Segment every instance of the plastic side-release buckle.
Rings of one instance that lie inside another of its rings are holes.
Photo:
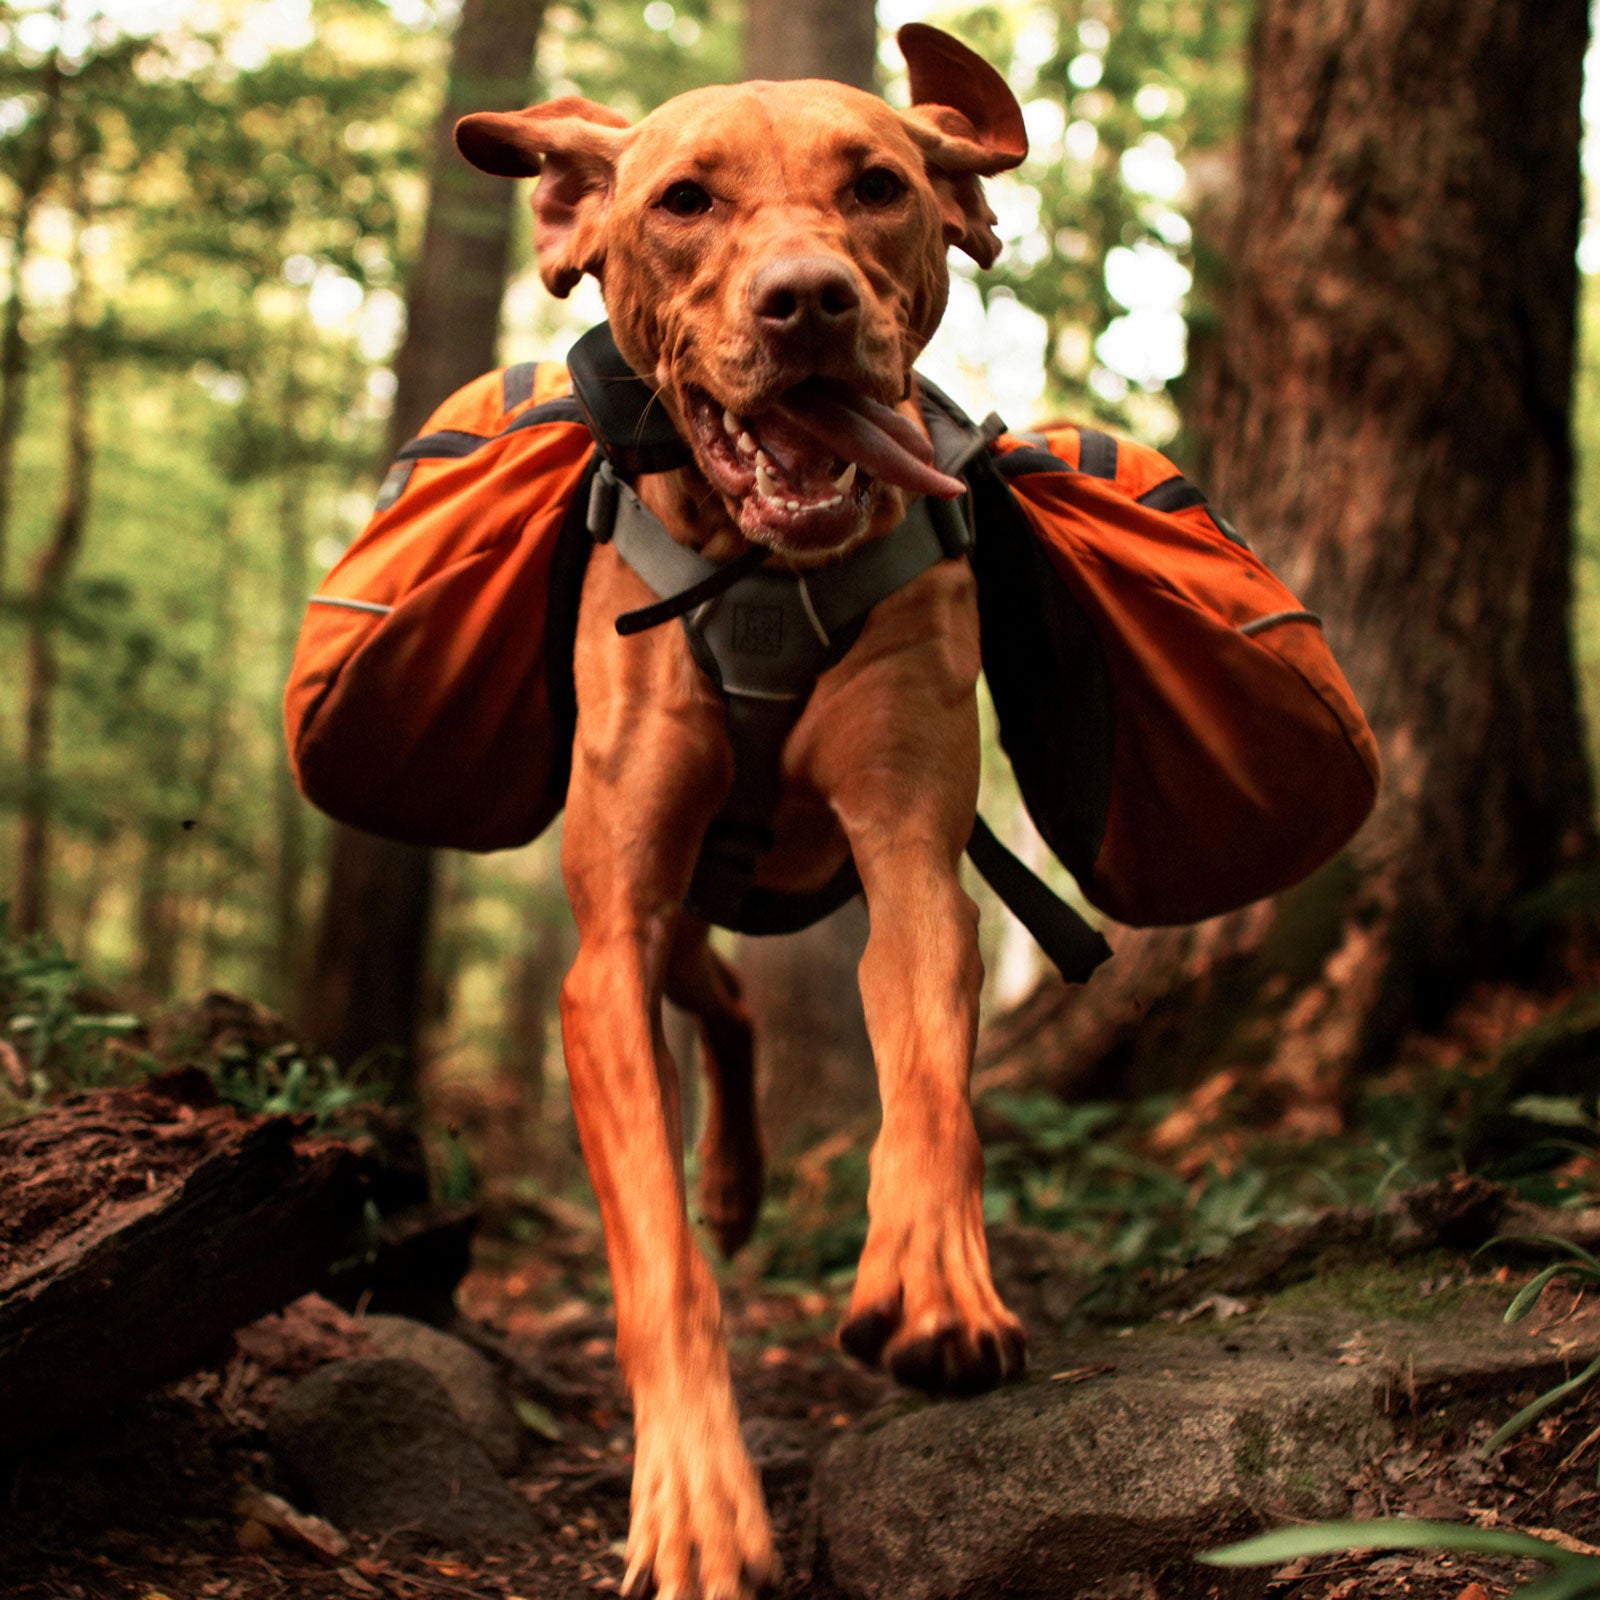
[[[609,459],[602,459],[591,483],[586,523],[587,531],[597,544],[609,543],[615,530],[620,494],[619,480]]]
[[[974,542],[968,517],[962,509],[970,496],[949,500],[931,497],[926,501],[929,518],[946,558],[956,559],[967,554]]]
[[[929,497],[927,501],[930,518],[946,558],[957,559],[969,553],[974,543],[974,510],[970,485],[967,494],[956,500],[945,500]],[[940,463],[941,469],[952,476],[963,477],[972,463],[985,454],[1007,428],[997,413],[990,412],[966,443],[949,461]]]

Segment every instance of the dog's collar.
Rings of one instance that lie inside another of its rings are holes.
[[[569,352],[567,363],[574,393],[592,434],[619,476],[630,480],[640,475],[668,471],[692,464],[693,455],[650,386],[625,360],[616,345],[608,322],[603,322],[582,336]]]

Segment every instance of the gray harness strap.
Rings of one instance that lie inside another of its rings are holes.
[[[873,606],[940,561],[964,553],[971,539],[960,513],[946,503],[917,498],[898,527],[825,566],[801,573],[754,569],[680,619],[696,661],[725,695],[735,764],[734,788],[707,833],[686,901],[689,911],[707,921],[743,932],[776,932],[805,926],[851,897],[860,887],[852,862],[815,895],[774,895],[754,887],[756,868],[773,841],[771,822],[781,792],[781,753],[821,674],[848,652]],[[717,573],[718,567],[677,542],[626,483],[616,480],[610,543],[659,598],[681,593]],[[591,533],[603,541],[607,530],[591,526]]]

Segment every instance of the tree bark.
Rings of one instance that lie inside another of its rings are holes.
[[[516,185],[473,168],[458,155],[452,132],[460,117],[477,110],[517,108],[527,102],[544,6],[541,0],[465,0],[453,40],[446,99],[435,125],[430,171],[430,196],[421,251],[408,283],[406,336],[396,363],[397,388],[385,461],[420,430],[428,414],[451,393],[493,366],[511,246],[513,217],[520,193]]]
[[[737,964],[755,1031],[762,1124],[771,1150],[781,1153],[846,1126],[876,1109],[876,1078],[856,979],[868,932],[864,907],[859,900],[799,934],[742,940]],[[877,35],[874,6],[861,0],[747,0],[744,76],[762,80],[832,79],[869,91],[874,87]]]
[[[66,420],[61,492],[50,537],[38,560],[27,604],[22,789],[13,916],[15,932],[26,937],[46,932],[49,921],[50,856],[53,814],[51,765],[58,675],[56,625],[64,591],[81,551],[88,512],[92,458],[90,406],[91,358],[87,326],[88,283],[82,240],[90,219],[82,166],[74,168],[73,204],[75,227],[72,261],[74,276],[63,343]]]
[[[748,0],[744,49],[745,78],[778,81],[813,78],[838,80],[867,91],[873,91],[878,33],[874,7],[859,0]]]
[[[1436,1025],[1473,979],[1537,975],[1559,945],[1518,936],[1518,901],[1591,852],[1591,794],[1581,741],[1570,638],[1571,399],[1580,204],[1579,107],[1589,16],[1585,0],[1262,0],[1255,37],[1253,92],[1243,137],[1242,189],[1222,325],[1188,419],[1200,444],[1199,480],[1270,565],[1316,610],[1374,727],[1385,759],[1385,786],[1375,816],[1340,859],[1293,892],[1195,929],[1121,934],[1116,959],[1079,998],[1048,985],[990,1036],[985,1056],[1019,1075],[1140,1088],[1218,1067],[1253,1067],[1305,1126],[1330,1124],[1353,1070],[1383,1060],[1407,1027]]]
[[[453,124],[471,110],[516,108],[526,102],[543,6],[526,0],[465,0],[453,41],[446,98],[435,127],[424,241],[409,284],[407,333],[396,364],[397,387],[385,463],[450,393],[494,365],[512,230],[516,186],[468,166],[453,148]],[[313,959],[300,1007],[308,1035],[345,1064],[375,1049],[390,1053],[398,1099],[413,1097],[418,1055],[419,1000],[434,890],[431,853],[338,826],[331,830],[327,887]]]

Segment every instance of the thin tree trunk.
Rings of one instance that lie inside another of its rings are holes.
[[[878,1105],[876,1078],[856,972],[868,938],[866,905],[859,897],[822,922],[798,934],[741,941],[739,964],[745,1002],[751,1014],[757,1042],[761,1122],[771,1150],[791,1152],[873,1115]]]
[[[287,351],[280,419],[286,441],[278,479],[279,586],[279,664],[282,677],[288,678],[308,588],[306,469],[296,427],[303,396],[297,370],[300,350],[292,340]],[[273,883],[273,935],[269,992],[273,1003],[286,1009],[295,996],[302,946],[302,891],[306,868],[306,804],[298,792],[286,761],[275,766],[274,797],[276,836]]]
[[[568,955],[566,925],[532,897],[521,948],[508,966],[504,999],[503,1044],[495,1062],[492,1101],[496,1114],[485,1149],[485,1169],[491,1179],[536,1178],[544,1188],[558,1191],[566,1175],[556,1139],[547,1125],[548,1035],[556,997]]]
[[[139,952],[138,984],[147,995],[165,998],[171,994],[177,965],[180,927],[172,886],[172,862],[177,839],[158,821],[147,831],[140,866],[136,921]]]
[[[801,934],[742,940],[737,963],[755,1031],[760,1077],[761,1118],[771,1150],[781,1152],[836,1130],[872,1112],[877,1102],[873,1059],[859,995],[857,971],[868,933],[864,906],[858,900]],[[822,78],[873,89],[877,39],[875,11],[869,0],[747,0],[743,74],[749,79],[784,80]]]
[[[187,902],[199,928],[193,939],[201,975],[214,973],[219,956],[217,910],[229,892],[236,867],[230,856],[229,842],[221,833],[211,812],[219,776],[224,769],[231,743],[230,712],[236,689],[237,654],[234,598],[239,538],[233,517],[222,517],[216,541],[217,563],[212,595],[211,643],[207,651],[207,712],[200,758],[193,785],[193,814],[182,821],[188,841]]]
[[[15,452],[25,416],[28,364],[23,325],[26,309],[24,277],[29,258],[29,237],[38,205],[54,169],[53,143],[63,96],[64,74],[60,71],[58,50],[52,50],[41,70],[41,97],[27,149],[18,171],[16,204],[10,231],[9,293],[0,320],[0,597],[7,586]],[[59,23],[62,9],[58,4],[55,15]]]
[[[453,41],[448,90],[434,133],[430,197],[422,251],[411,276],[406,337],[396,365],[398,383],[385,462],[451,392],[494,365],[516,199],[514,186],[468,166],[453,148],[453,123],[471,110],[516,108],[526,102],[544,4],[520,0],[465,0]],[[391,1053],[401,1099],[414,1094],[418,1052],[418,1002],[434,892],[431,853],[340,827],[331,830],[327,890],[300,1010],[309,1035],[343,1062],[377,1049]]]
[[[22,794],[14,909],[15,931],[24,936],[45,932],[49,923],[49,878],[53,814],[51,760],[55,721],[55,695],[59,671],[55,631],[64,590],[81,551],[89,504],[92,452],[90,413],[91,355],[87,331],[88,287],[82,240],[89,221],[84,172],[75,167],[72,199],[76,222],[72,258],[74,277],[63,344],[66,427],[61,492],[50,538],[37,563],[27,608]]]
[[[990,1055],[1054,1079],[1149,1084],[1163,1073],[1253,1066],[1301,1125],[1328,1126],[1355,1070],[1383,1059],[1406,1027],[1436,1024],[1473,979],[1538,975],[1557,946],[1518,937],[1517,902],[1592,851],[1591,806],[1570,652],[1570,420],[1580,183],[1579,104],[1588,27],[1587,0],[1375,0],[1308,6],[1297,0],[1262,0],[1231,287],[1191,421],[1205,445],[1201,481],[1259,551],[1318,612],[1380,739],[1387,775],[1377,814],[1342,857],[1297,891],[1200,928],[1121,936],[1115,961],[1080,999],[1047,989],[990,1042]]]

